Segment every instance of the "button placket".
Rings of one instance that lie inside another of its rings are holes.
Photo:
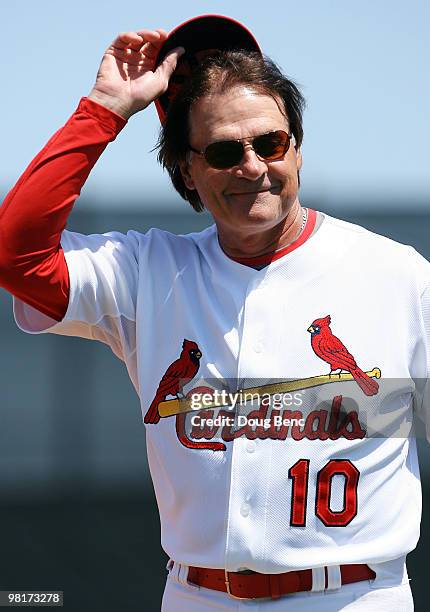
[[[246,518],[249,516],[251,509],[251,507],[249,503],[247,502],[243,502],[240,508],[240,513],[242,516],[242,517]]]
[[[262,352],[263,350],[263,345],[262,341],[258,340],[260,341],[255,342],[254,347],[254,351],[258,354]]]

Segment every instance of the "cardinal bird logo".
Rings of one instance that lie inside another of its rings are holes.
[[[311,345],[313,350],[317,356],[330,365],[330,375],[336,372],[336,370],[349,372],[365,394],[369,396],[377,394],[379,387],[378,383],[370,377],[358,367],[354,358],[339,338],[334,335],[330,328],[331,318],[329,314],[328,316],[314,320],[307,331],[311,333]]]
[[[156,424],[160,419],[158,408],[159,403],[165,400],[168,395],[179,397],[184,386],[194,378],[199,368],[199,362],[202,354],[197,344],[191,340],[184,339],[182,346],[182,350],[179,358],[170,365],[163,376],[160,382],[154,398],[144,418],[144,423],[149,424]]]

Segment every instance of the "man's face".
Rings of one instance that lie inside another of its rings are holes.
[[[212,214],[219,230],[230,232],[246,231],[257,232],[273,228],[284,220],[296,199],[298,191],[298,171],[301,166],[301,152],[294,149],[293,140],[284,158],[270,162],[259,159],[251,147],[245,145],[244,155],[240,163],[232,168],[221,170],[210,167],[203,156],[191,152],[188,161],[180,165],[187,189],[196,189],[204,205]],[[215,141],[249,138],[279,129],[290,132],[288,122],[277,103],[272,97],[258,93],[246,87],[237,87],[222,94],[214,94],[198,100],[193,106],[190,113],[190,145],[197,150],[202,150]]]

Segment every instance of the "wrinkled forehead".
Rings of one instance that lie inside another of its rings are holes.
[[[281,116],[288,124],[288,118],[282,97],[275,92],[265,90],[257,85],[237,83],[226,89],[219,90],[215,87],[213,91],[203,95],[195,100],[190,107],[189,114],[189,125],[198,121],[215,121],[227,118],[234,122],[243,117],[265,115],[272,115]]]
[[[234,139],[255,135],[279,129],[289,130],[289,124],[282,99],[274,94],[268,93],[248,85],[237,85],[225,91],[216,92],[203,96],[194,102],[190,109],[188,120],[190,138],[196,137],[203,140]]]

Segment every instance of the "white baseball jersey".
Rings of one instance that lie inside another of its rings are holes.
[[[220,247],[215,226],[194,234],[178,236],[154,228],[144,235],[134,231],[87,236],[65,230],[62,237],[71,282],[69,306],[62,322],[57,323],[16,299],[13,307],[19,328],[31,333],[49,332],[102,340],[125,364],[146,416],[151,406],[156,418],[146,426],[148,458],[161,518],[162,546],[171,559],[190,565],[274,573],[327,565],[360,563],[377,564],[401,559],[415,547],[419,534],[421,498],[415,440],[411,434],[414,382],[427,380],[430,339],[430,264],[413,249],[324,214],[320,227],[299,247],[258,270],[230,259]],[[163,406],[175,406],[174,397],[201,386],[233,391],[251,389],[277,380],[285,390],[291,380],[301,381],[286,406],[272,401],[239,405],[232,395],[229,406],[160,417]],[[343,373],[343,380],[326,379],[331,370]],[[233,426],[227,417],[236,414]],[[347,360],[339,364],[339,354]]]

